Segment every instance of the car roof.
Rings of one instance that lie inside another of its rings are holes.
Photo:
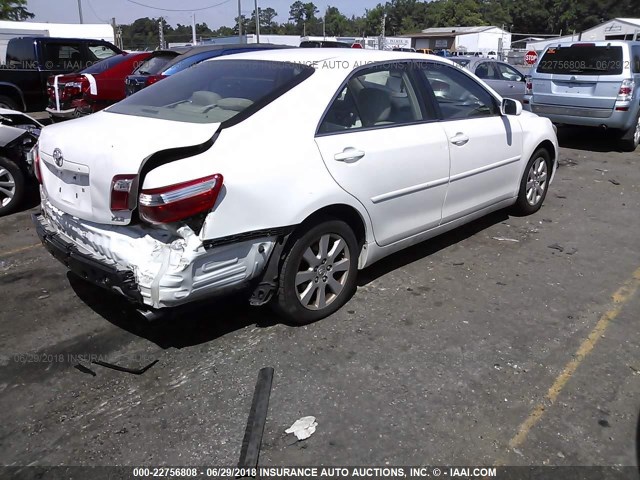
[[[230,49],[230,48],[242,50],[242,49],[279,48],[293,48],[285,45],[280,45],[264,43],[256,43],[254,44],[222,44],[202,45],[182,47],[178,47],[174,50],[180,52],[182,58],[186,58],[188,56],[195,55],[203,52],[221,50]],[[178,48],[184,48],[184,50],[178,50]]]
[[[339,48],[307,49],[294,48],[290,49],[281,49],[257,51],[235,54],[232,59],[258,60],[299,63],[312,66],[321,62],[340,61],[359,63],[363,65],[367,62],[382,62],[392,60],[423,60],[428,59],[444,63],[453,64],[450,60],[438,56],[414,52],[408,52],[388,50],[348,49]]]
[[[605,46],[609,45],[614,46],[623,46],[627,45],[634,46],[640,46],[640,41],[609,40],[580,40],[578,41],[567,41],[555,43],[548,43],[545,47],[545,49],[548,48],[565,47],[573,45],[589,45],[593,44],[595,46]]]

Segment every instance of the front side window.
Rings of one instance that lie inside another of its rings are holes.
[[[357,72],[350,78],[345,86],[332,103],[320,125],[319,134],[335,133],[364,128],[369,128],[411,123],[421,121],[424,117],[416,91],[410,79],[408,62],[370,68]]]
[[[204,62],[180,72],[129,97],[108,109],[108,112],[146,117],[194,123],[222,123],[250,109],[257,112],[258,105],[263,106],[286,92],[315,72],[312,67],[292,63],[252,60],[214,60]]]
[[[444,120],[453,120],[491,116],[500,114],[495,98],[477,82],[457,68],[446,65],[428,62],[420,64],[420,71],[431,87],[440,109],[441,115]]]
[[[165,68],[168,63],[177,55],[167,54],[161,54],[153,55],[149,58],[141,63],[133,72],[134,75],[154,75],[158,73]]]

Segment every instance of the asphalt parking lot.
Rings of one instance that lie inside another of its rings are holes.
[[[297,328],[280,324],[268,309],[252,309],[236,298],[212,304],[170,321],[149,324],[137,318],[120,299],[72,276],[39,245],[30,217],[36,206],[0,220],[0,462],[5,465],[236,465],[259,369],[274,366],[275,375],[260,460],[260,465],[637,465],[640,399],[640,340],[637,321],[640,310],[640,154],[612,151],[605,134],[561,129],[561,165],[542,210],[531,217],[511,217],[501,212],[395,255],[362,272],[357,293],[342,311],[313,325]],[[301,443],[283,432],[297,419],[311,414],[317,418],[317,432]],[[135,368],[159,360],[142,375],[133,375],[89,363],[93,357]]]

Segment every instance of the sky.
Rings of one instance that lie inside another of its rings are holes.
[[[191,24],[191,11],[182,12],[162,11],[133,4],[126,0],[81,0],[84,23],[109,23],[114,16],[118,24],[128,24],[141,17],[164,17],[169,24]],[[221,4],[213,8],[195,12],[197,23],[206,23],[211,28],[217,28],[223,25],[232,26],[237,15],[238,0],[135,0],[136,2],[167,9],[196,9]],[[35,14],[33,22],[70,23],[79,23],[78,0],[28,0],[27,9]],[[383,0],[312,0],[321,12],[329,5],[336,6],[347,16],[364,14],[365,9],[374,7]],[[257,0],[260,8],[273,7],[278,14],[277,21],[281,23],[287,21],[289,14],[289,7],[296,0]],[[254,10],[255,0],[241,0],[242,13],[248,17]],[[304,3],[311,0],[303,0]]]

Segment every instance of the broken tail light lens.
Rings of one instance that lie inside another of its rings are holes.
[[[111,194],[110,207],[112,211],[121,211],[130,210],[130,193],[131,195],[133,185],[137,175],[117,175],[113,177],[111,187]]]
[[[139,212],[141,219],[153,224],[170,223],[186,219],[200,213],[207,212],[213,208],[223,184],[223,176],[219,174],[209,176],[191,181],[153,189],[142,189],[139,199]]]
[[[634,81],[630,79],[623,80],[618,93],[617,101],[630,101],[632,98],[635,85]]]

